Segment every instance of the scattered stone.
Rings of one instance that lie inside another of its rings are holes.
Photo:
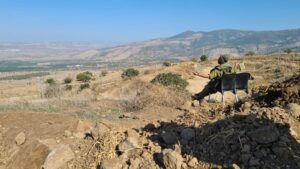
[[[24,132],[21,132],[16,136],[15,141],[17,145],[21,145],[25,143],[26,139],[26,136]]]
[[[175,151],[180,154],[181,154],[181,146],[179,144],[175,144],[174,147],[174,151]]]
[[[106,160],[102,161],[100,165],[100,169],[122,169],[123,165],[122,162],[123,161],[118,158],[113,158],[115,159]]]
[[[300,119],[300,105],[299,105],[295,103],[289,103],[289,105],[288,103],[286,107],[287,111],[289,111],[292,115],[292,116],[298,119]]]
[[[197,157],[196,159],[195,157],[193,158],[188,162],[188,166],[193,167],[195,167],[198,163]]]
[[[178,141],[178,139],[176,133],[172,132],[165,132],[167,133],[163,133],[162,132],[161,137],[166,144],[169,145],[173,145],[177,143]]]
[[[250,159],[249,164],[249,166],[256,166],[260,165],[260,160],[258,159]]]
[[[251,154],[243,154],[241,155],[241,159],[243,163],[244,164],[248,164],[249,159],[251,158]]]
[[[170,149],[164,149],[163,152],[163,162],[166,168],[169,169],[181,169],[182,163],[183,163],[183,159],[181,155],[178,153]]]
[[[199,107],[200,105],[199,101],[197,100],[193,100],[192,105],[194,107]]]
[[[85,121],[79,120],[78,121],[76,129],[76,132],[83,132],[87,133],[91,132],[95,125],[93,125],[95,124],[89,121]]]
[[[140,148],[139,144],[137,139],[132,137],[128,137],[117,146],[118,147],[118,151],[122,153],[125,153],[131,150],[138,148]]]
[[[251,146],[246,144],[246,145],[243,146],[242,152],[250,152]]]
[[[195,136],[195,131],[193,129],[189,128],[186,128],[182,130],[180,136],[181,134],[181,138],[187,141],[188,141],[192,140]]]
[[[96,139],[97,139],[101,137],[107,132],[110,130],[109,127],[102,123],[98,122],[98,124],[97,122],[95,126],[92,130],[91,133],[95,140]]]
[[[50,152],[46,159],[44,164],[43,165],[43,169],[59,169],[67,166],[69,162],[75,158],[75,156],[69,145],[64,144],[60,144]]]
[[[24,147],[14,156],[12,158],[5,168],[10,169],[18,169],[21,167],[24,169],[41,169],[41,167],[50,151],[48,147],[45,145],[37,141],[33,141],[28,144],[24,145]]]
[[[186,163],[182,163],[182,167],[181,165],[182,169],[188,169],[189,168],[187,164]]]
[[[272,150],[276,156],[282,159],[288,159],[291,155],[291,154],[290,150],[286,147],[273,147]]]
[[[300,131],[300,127],[298,126],[293,125],[293,126],[290,127],[290,133],[295,139],[300,140],[300,134],[299,136]]]
[[[246,102],[245,102],[242,107],[242,110],[245,111],[249,111],[252,105],[250,104],[252,103]]]
[[[277,128],[272,126],[264,126],[259,128],[249,133],[249,134],[252,140],[253,140],[261,144],[266,144],[271,143],[279,139],[280,134]]]
[[[130,164],[129,169],[138,169],[142,166],[140,166],[141,162],[142,162],[140,158],[136,158],[134,159],[130,159]]]
[[[136,130],[132,129],[128,129],[126,132],[127,137],[131,137],[138,138],[140,136],[138,132]]]
[[[234,169],[240,169],[240,168],[237,164],[233,164],[232,167]]]

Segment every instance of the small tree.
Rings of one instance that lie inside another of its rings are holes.
[[[65,85],[66,84],[70,84],[72,82],[72,78],[68,77],[67,76],[64,80]]]
[[[167,61],[165,61],[164,63],[163,61],[163,66],[169,67],[170,65],[171,67],[171,62]]]
[[[285,49],[284,52],[288,54],[290,54],[292,51],[292,49],[288,48],[289,49]]]
[[[246,53],[245,56],[254,56],[255,54],[255,52],[254,51],[250,51]]]
[[[130,78],[134,77],[139,75],[139,71],[135,69],[131,68],[130,68],[128,69],[127,69],[123,72],[121,76],[123,79]]]
[[[88,83],[84,83],[80,85],[80,90],[87,89],[85,88],[90,88],[90,84]]]
[[[56,84],[56,82],[53,78],[49,78],[44,82],[50,85],[52,85]]]
[[[89,72],[81,72],[83,73],[79,73],[76,77],[77,81],[85,82],[89,82],[92,78],[92,74]]]
[[[182,90],[186,88],[188,84],[188,82],[179,75],[178,74],[168,73],[162,73],[160,74],[159,74],[150,82],[155,83],[159,83],[165,86],[172,87],[170,88],[176,89],[180,89]]]
[[[208,57],[206,55],[202,55],[200,58],[201,61],[207,61]]]

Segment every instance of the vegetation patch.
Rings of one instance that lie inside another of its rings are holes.
[[[182,90],[186,88],[188,84],[188,82],[179,75],[178,74],[168,73],[163,73],[159,74],[150,82],[154,83],[158,83],[163,85],[166,86],[177,89],[182,89]]]
[[[85,82],[89,82],[92,78],[93,74],[92,76],[92,73],[87,71],[88,72],[83,72],[78,74],[76,77],[77,81]]]
[[[85,89],[90,88],[90,84],[88,83],[84,83],[80,85],[80,90],[81,90]]]
[[[56,84],[56,82],[53,78],[49,78],[44,82],[50,85],[52,85]]]
[[[168,67],[172,65],[171,62],[167,61],[165,61],[164,63],[163,61],[163,66],[164,66]]]
[[[64,80],[65,85],[66,84],[70,84],[72,82],[72,78],[68,77],[67,76]]]
[[[50,75],[50,73],[48,72],[38,72],[36,73],[31,73],[19,75],[15,75],[3,77],[0,78],[0,80],[20,80],[29,79],[35,77],[40,77],[48,75]]]
[[[127,69],[122,73],[121,77],[124,79],[131,78],[139,75],[139,71],[135,69],[131,68],[128,69]]]
[[[208,57],[206,55],[202,55],[200,58],[201,61],[207,61],[208,59]]]

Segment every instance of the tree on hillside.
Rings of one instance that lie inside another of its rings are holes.
[[[292,51],[292,49],[288,48],[289,49],[285,49],[284,52],[288,54],[290,54]]]
[[[209,58],[205,55],[202,55],[200,58],[201,61],[205,61]]]
[[[250,51],[246,53],[245,56],[254,56],[256,53],[254,51]]]

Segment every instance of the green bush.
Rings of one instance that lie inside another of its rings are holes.
[[[180,89],[182,90],[186,88],[188,84],[188,82],[179,75],[178,74],[168,73],[161,73],[163,74],[159,74],[150,82],[155,83],[159,83],[165,86],[172,87],[170,88]]]
[[[101,76],[105,76],[109,73],[105,70],[101,71]]]
[[[254,51],[250,51],[246,53],[245,56],[254,56],[255,54],[255,52]]]
[[[56,84],[56,82],[53,78],[49,78],[44,82],[50,85],[52,85]]]
[[[171,67],[171,62],[167,61],[165,61],[164,63],[163,61],[163,66],[169,67],[170,65]]]
[[[130,68],[128,69],[127,69],[123,72],[121,76],[123,79],[130,78],[134,77],[139,75],[139,71],[135,69],[131,68]]]
[[[72,78],[68,77],[67,76],[64,80],[65,85],[66,84],[70,84],[72,82]]]
[[[200,58],[201,61],[207,61],[208,59],[208,57],[206,55],[202,55]]]
[[[92,73],[88,72],[81,72],[83,73],[79,73],[76,77],[77,81],[85,82],[89,82],[92,78]]]
[[[90,84],[88,83],[84,83],[80,85],[80,90],[87,89],[85,88],[90,88]]]

